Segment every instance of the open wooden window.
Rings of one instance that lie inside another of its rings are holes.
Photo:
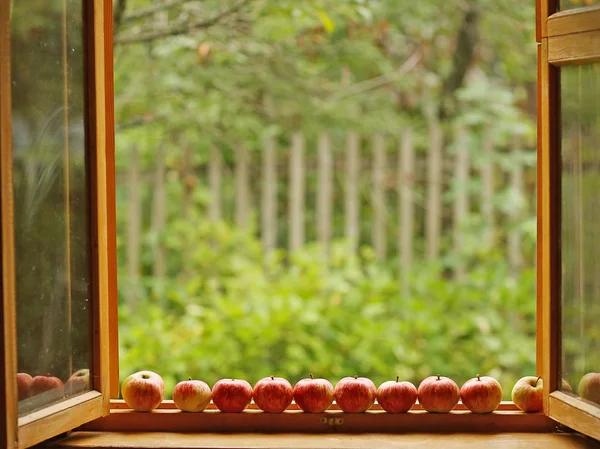
[[[112,158],[112,16],[110,0],[64,0],[55,8],[42,1],[28,2],[0,2],[0,178],[2,295],[1,376],[0,427],[1,445],[26,447],[110,413],[109,395],[116,396],[116,341],[117,318],[108,314],[115,311],[114,162]],[[538,370],[545,380],[545,413],[553,419],[600,439],[600,410],[597,399],[584,399],[578,382],[585,372],[598,370],[598,315],[595,244],[596,180],[600,157],[593,145],[600,140],[600,7],[572,8],[578,2],[563,0],[563,12],[553,0],[538,0],[539,69],[539,187]],[[216,413],[179,416],[172,404],[164,403],[157,414],[119,413],[120,403],[113,402],[113,417],[96,422],[87,428],[109,430],[153,429],[178,430],[294,429],[322,431],[332,424],[329,420],[293,412],[272,418],[259,413],[240,415],[233,421]],[[526,415],[505,404],[497,415],[471,416],[463,409],[445,417],[418,413],[399,418],[381,413],[347,416],[354,430],[442,429],[470,431],[477,428],[552,429],[544,415]],[[31,368],[33,375],[54,374],[49,367],[60,370],[63,382],[80,367],[91,370],[90,386],[68,388],[55,397],[52,390],[19,400],[16,374]],[[26,315],[32,310],[43,313],[38,316]],[[54,197],[45,204],[43,195]]]
[[[66,0],[59,2],[0,2],[0,163],[2,234],[2,404],[1,447],[27,447],[109,413],[109,331],[108,304],[115,282],[109,263],[114,254],[114,238],[109,237],[114,221],[113,192],[112,131],[112,58],[110,2],[99,0]]]
[[[600,382],[600,374],[586,374],[600,371],[598,324],[600,317],[598,270],[598,183],[600,179],[600,74],[600,6],[580,7],[585,3],[566,0],[561,0],[560,5],[553,1],[542,0],[538,11],[539,69],[540,107],[539,111],[538,246],[539,250],[538,289],[542,326],[539,336],[542,362],[541,373],[545,381],[545,413],[555,420],[595,438],[600,438],[600,398],[597,393]],[[596,381],[595,390],[586,386]]]

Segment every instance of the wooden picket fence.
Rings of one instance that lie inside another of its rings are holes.
[[[414,130],[406,129],[396,138],[378,134],[365,139],[354,132],[349,132],[343,142],[343,148],[335,150],[330,136],[324,132],[314,140],[315,149],[310,149],[302,132],[292,134],[285,148],[278,148],[275,138],[267,139],[261,152],[250,152],[242,146],[234,148],[234,163],[225,168],[219,148],[213,148],[208,164],[208,176],[211,201],[208,216],[213,220],[231,220],[240,228],[258,228],[264,249],[268,251],[279,246],[295,251],[308,241],[318,240],[327,252],[333,238],[344,237],[355,250],[359,244],[371,244],[379,261],[391,257],[390,248],[395,248],[402,267],[410,267],[415,257],[414,239],[422,235],[424,239],[424,258],[434,260],[440,256],[442,235],[452,232],[453,247],[460,248],[464,237],[463,224],[469,213],[479,212],[488,230],[485,240],[490,240],[501,223],[518,217],[498,217],[494,203],[495,192],[507,182],[512,189],[530,199],[534,196],[533,185],[525,187],[524,168],[518,164],[507,174],[493,161],[494,146],[491,140],[485,140],[475,167],[467,145],[468,132],[463,128],[457,129],[451,151],[444,151],[440,124],[432,120],[429,124],[428,146],[422,151],[416,151]],[[515,268],[522,265],[521,235],[518,230],[512,230],[505,237],[507,257]],[[233,214],[226,218],[223,209],[223,184],[230,175],[235,186]],[[370,237],[360,233],[365,207],[370,209],[369,217]],[[333,221],[343,208],[343,235],[335,235]],[[278,238],[279,220],[287,220],[287,242]],[[481,186],[476,196],[469,190],[469,181],[479,176]],[[450,207],[443,198],[448,188],[453,188],[453,199]],[[418,214],[423,215],[424,229],[417,229]],[[257,226],[251,226],[251,218],[256,218]],[[362,187],[366,184],[369,190],[366,195]],[[515,139],[514,152],[520,145]],[[533,176],[534,170],[531,166],[529,177]],[[516,210],[513,215],[527,212]],[[307,215],[315,216],[309,221]],[[450,229],[445,223],[451,221]]]
[[[503,245],[507,259],[516,271],[523,265],[522,236],[518,227],[509,226],[521,217],[535,214],[535,168],[510,163],[510,170],[495,162],[495,154],[523,151],[518,138],[508,147],[498,148],[491,139],[483,139],[480,152],[469,151],[469,129],[457,128],[450,139],[445,139],[440,124],[431,118],[426,137],[407,127],[395,136],[384,135],[362,136],[352,131],[343,136],[324,133],[308,138],[301,132],[292,133],[288,138],[268,138],[260,150],[250,151],[241,145],[225,153],[215,146],[202,164],[191,165],[192,148],[185,149],[183,164],[184,177],[191,175],[206,185],[211,194],[206,214],[211,221],[225,221],[259,234],[265,251],[287,247],[292,253],[308,242],[319,241],[325,253],[329,251],[333,240],[343,238],[356,251],[360,245],[370,245],[379,261],[397,258],[400,278],[408,277],[416,259],[433,261],[453,250],[460,251],[465,239],[465,221],[469,216],[478,215],[486,230],[481,244]],[[126,247],[129,278],[136,279],[140,271],[141,220],[144,185],[153,184],[150,231],[157,234],[166,226],[165,147],[159,144],[152,173],[140,173],[139,148],[132,148],[127,174],[128,194],[128,210]],[[498,191],[508,187],[525,198],[526,208],[503,213],[495,207]],[[166,276],[165,251],[158,239],[153,239],[154,276]],[[181,206],[181,212],[185,217],[192,203],[188,195]],[[458,266],[455,274],[462,277],[465,268]],[[477,186],[476,192],[472,189],[474,179]]]

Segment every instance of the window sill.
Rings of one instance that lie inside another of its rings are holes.
[[[78,430],[93,431],[143,432],[149,431],[166,432],[215,432],[224,433],[245,432],[272,433],[276,432],[333,433],[383,432],[387,433],[424,432],[428,433],[451,432],[481,433],[486,432],[553,432],[557,423],[541,413],[527,414],[518,410],[512,402],[503,402],[496,412],[488,414],[472,414],[460,402],[451,413],[444,414],[426,413],[417,403],[409,413],[399,414],[386,413],[376,403],[368,412],[355,414],[342,412],[334,403],[329,411],[318,414],[302,413],[294,403],[285,412],[278,414],[263,413],[252,403],[247,410],[241,413],[221,413],[211,403],[207,410],[201,413],[185,413],[177,409],[172,401],[165,401],[152,413],[140,413],[127,408],[126,404],[121,400],[112,400],[110,415],[103,417],[84,425]]]
[[[415,433],[395,435],[377,433],[356,435],[332,434],[321,435],[292,433],[286,434],[231,434],[165,433],[155,432],[133,433],[103,432],[75,432],[65,439],[44,445],[43,449],[83,449],[87,448],[124,449],[154,449],[158,448],[169,449],[183,448],[188,449],[220,449],[229,448],[252,449],[361,449],[365,448],[420,449],[439,447],[450,449],[478,449],[484,447],[510,449],[524,448],[529,449],[598,449],[600,444],[580,435],[573,434],[531,433],[474,434],[466,433],[443,434]]]

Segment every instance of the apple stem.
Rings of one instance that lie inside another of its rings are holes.
[[[538,382],[541,378],[541,376],[539,376],[536,380],[535,385],[534,383],[534,387],[536,387]]]
[[[441,378],[439,374],[437,376],[437,380],[441,380]]]
[[[396,382],[399,382],[399,376],[396,377]]]
[[[191,381],[192,379],[192,377],[188,377],[188,381]]]
[[[482,380],[480,378],[480,374],[476,374],[478,375],[476,376],[478,381]]]
[[[357,379],[359,377],[356,375],[354,375],[354,379]]]
[[[271,379],[274,380],[274,376],[271,376]]]
[[[314,379],[314,377],[312,373],[309,374],[309,375],[311,379]]]

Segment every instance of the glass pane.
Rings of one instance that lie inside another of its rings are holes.
[[[561,0],[560,3],[560,9],[562,10],[578,8],[594,5],[600,4],[600,0]]]
[[[561,72],[562,132],[562,356],[563,391],[572,391],[584,399],[600,405],[600,374],[594,374],[600,371],[600,200],[598,193],[600,188],[600,70],[600,64],[564,67]]]
[[[91,388],[88,372],[91,364],[90,251],[88,179],[86,155],[84,54],[82,1],[53,1],[12,2],[11,29],[15,222],[17,297],[18,379],[20,415]]]

